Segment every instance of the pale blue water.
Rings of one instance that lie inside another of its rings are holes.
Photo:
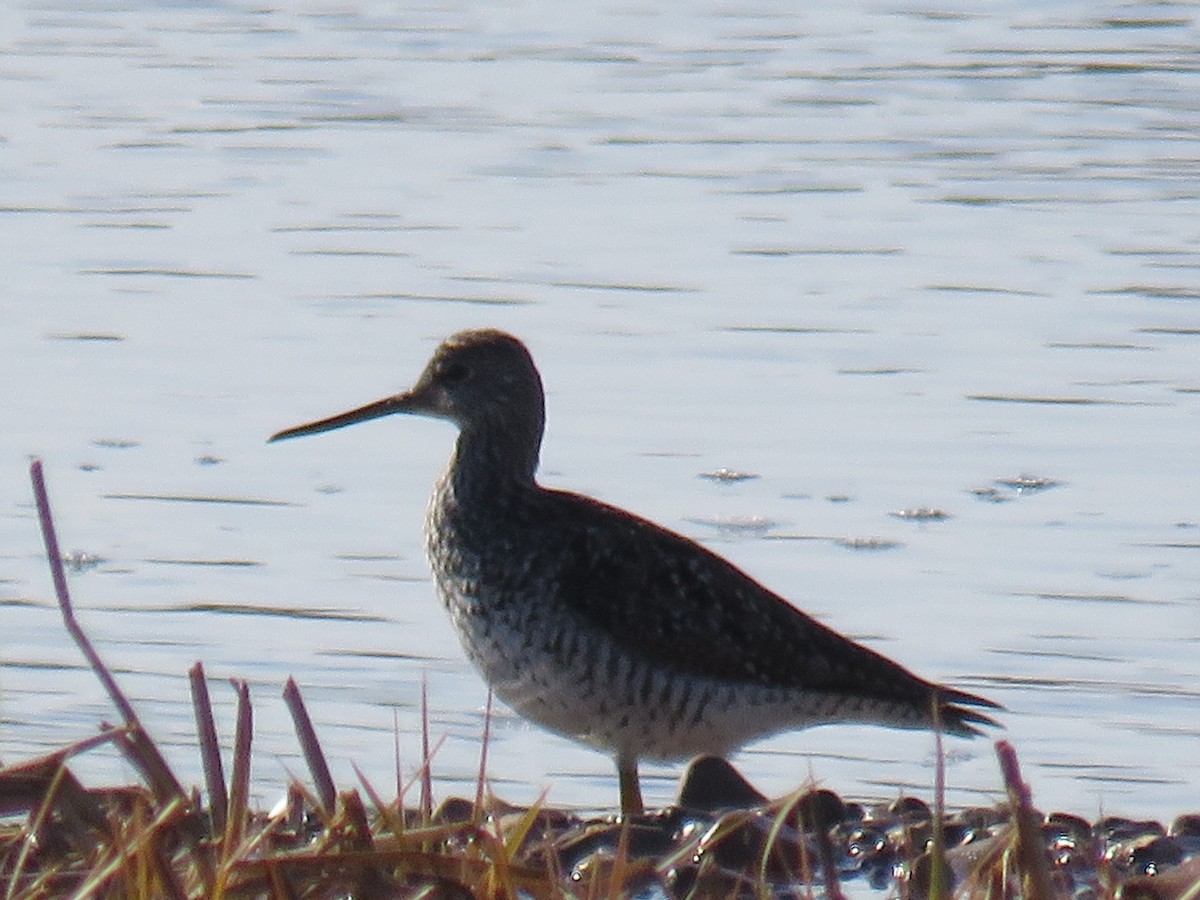
[[[249,678],[256,703],[256,789],[267,804],[299,762],[279,692],[288,673],[298,677],[340,784],[353,784],[352,760],[385,790],[392,784],[393,714],[400,725],[403,769],[417,762],[420,679],[428,678],[439,794],[472,790],[485,694],[433,599],[419,540],[426,495],[453,439],[446,424],[395,420],[268,448],[266,435],[407,386],[441,336],[465,327],[496,324],[528,340],[550,391],[544,481],[593,493],[702,539],[817,616],[925,674],[998,699],[1037,801],[1048,808],[1162,817],[1200,806],[1200,478],[1200,31],[1192,5],[998,3],[965,15],[938,4],[844,3],[823,13],[763,4],[534,3],[305,4],[290,11],[246,4],[25,4],[0,11],[0,367],[5,399],[0,455],[0,759],[12,763],[87,735],[114,713],[58,622],[30,504],[28,455],[44,457],[64,546],[103,559],[71,579],[81,617],[186,782],[199,782],[185,670],[203,658],[227,738],[234,726],[227,677]],[[932,738],[844,726],[782,736],[745,751],[736,762],[765,791],[781,794],[809,776],[853,798],[930,793]],[[609,760],[497,713],[489,770],[505,799],[611,808],[617,792]],[[950,742],[952,802],[989,801],[1001,788],[989,742]],[[124,765],[95,753],[76,764],[94,782],[132,777]],[[1025,473],[1062,482],[1045,491],[971,493]],[[669,801],[678,767],[649,769],[648,800]],[[696,477],[723,466],[762,476],[733,485]],[[889,514],[924,506],[951,514],[945,521],[909,521]],[[770,527],[713,528],[732,519]]]

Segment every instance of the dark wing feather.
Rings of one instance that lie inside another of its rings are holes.
[[[921,707],[929,706],[935,693],[939,696],[942,725],[949,733],[978,733],[972,724],[993,725],[991,718],[958,705],[1000,708],[982,697],[932,684],[870,649],[849,640],[804,613],[724,559],[691,540],[634,515],[582,495],[543,490],[540,500],[552,508],[534,514],[546,527],[543,545],[556,578],[559,601],[599,628],[618,636],[629,649],[683,672],[727,680],[873,697]]]

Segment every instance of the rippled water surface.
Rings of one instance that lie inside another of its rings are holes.
[[[463,327],[497,325],[528,340],[550,391],[543,481],[592,493],[699,538],[820,618],[925,674],[996,698],[1039,804],[1079,812],[1165,817],[1200,805],[1200,478],[1200,28],[1190,4],[996,2],[962,15],[939,3],[850,2],[802,13],[777,3],[434,3],[248,4],[24,3],[0,11],[0,366],[5,400],[0,449],[0,758],[11,763],[88,735],[115,713],[59,623],[25,474],[30,454],[44,457],[80,617],[186,782],[200,781],[185,670],[204,660],[224,733],[233,732],[231,676],[249,679],[256,707],[255,784],[264,803],[302,766],[279,693],[289,673],[299,680],[340,784],[353,784],[352,760],[382,787],[392,783],[395,724],[404,771],[418,761],[420,683],[427,679],[440,793],[471,789],[486,697],[434,599],[419,537],[427,493],[454,439],[445,423],[397,419],[276,446],[263,443],[274,430],[369,401],[411,383],[439,338]],[[932,789],[930,736],[842,726],[783,735],[742,752],[737,763],[763,790],[779,794],[809,777],[857,799]],[[505,798],[610,809],[617,794],[610,761],[497,711],[488,765]],[[988,741],[949,741],[952,802],[996,799],[1000,780]],[[76,765],[93,782],[132,777],[124,763],[95,752]],[[669,800],[677,766],[647,769],[648,801]],[[701,478],[724,468],[759,478]]]

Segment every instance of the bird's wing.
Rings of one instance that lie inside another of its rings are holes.
[[[859,695],[926,704],[935,691],[948,703],[996,706],[975,695],[938,687],[879,654],[844,637],[804,613],[724,559],[691,540],[637,516],[578,494],[546,491],[546,500],[572,506],[571,515],[544,517],[559,524],[545,535],[546,552],[554,556],[559,601],[596,627],[616,636],[631,650],[680,671],[721,679],[822,691],[851,691]],[[965,722],[991,723],[986,717],[955,707],[944,707],[948,730],[972,730]]]

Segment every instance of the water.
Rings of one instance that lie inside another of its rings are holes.
[[[472,791],[486,697],[433,598],[419,537],[426,496],[453,440],[446,424],[395,420],[268,448],[267,434],[406,387],[440,337],[466,326],[503,326],[531,344],[550,392],[543,481],[598,495],[703,540],[815,615],[923,673],[994,697],[1042,807],[1166,818],[1197,805],[1200,564],[1200,307],[1200,30],[1190,5],[1002,3],[965,15],[936,4],[850,3],[801,13],[772,4],[561,4],[535,1],[491,9],[459,3],[304,5],[290,11],[245,4],[27,4],[0,12],[0,233],[5,275],[0,307],[0,364],[7,402],[0,440],[0,758],[13,763],[88,735],[115,713],[60,627],[26,482],[29,455],[44,457],[64,547],[98,559],[70,578],[80,617],[186,783],[200,782],[185,670],[204,660],[226,741],[233,731],[231,676],[249,680],[255,701],[257,801],[269,804],[300,761],[279,693],[288,674],[298,678],[340,785],[353,785],[352,760],[385,792],[393,782],[394,722],[406,774],[418,762],[421,682],[427,679],[439,794]],[[746,750],[736,761],[761,789],[779,794],[809,777],[854,798],[930,792],[932,739],[846,726],[781,736]],[[507,799],[611,809],[617,793],[610,762],[497,711],[488,763],[496,790]],[[948,778],[955,804],[995,800],[1001,785],[988,741],[951,742]],[[119,759],[95,752],[75,764],[94,783],[133,777]],[[647,802],[669,801],[678,766],[647,769]],[[697,477],[724,466],[761,476],[734,484]],[[1042,491],[996,485],[1024,474],[1060,482]],[[922,507],[949,514],[942,520],[892,516]]]

